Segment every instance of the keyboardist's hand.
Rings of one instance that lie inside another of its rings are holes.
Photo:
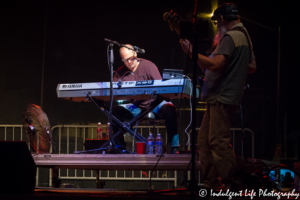
[[[188,54],[189,54],[190,57],[192,57],[192,44],[188,41],[190,40],[184,39],[180,39],[180,43],[181,45],[183,50]]]

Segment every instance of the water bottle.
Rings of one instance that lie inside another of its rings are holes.
[[[106,134],[105,138],[108,140],[109,139],[110,131],[110,124],[108,121],[106,129]]]
[[[156,149],[155,147],[156,151],[155,149],[156,152],[154,153],[158,154],[162,154],[163,152],[163,143],[162,138],[160,133],[158,133],[156,139]]]
[[[154,154],[154,138],[152,134],[153,133],[150,133],[148,138],[147,139],[147,152],[145,153],[150,154]]]
[[[101,122],[98,122],[97,129],[97,139],[102,139],[102,127]]]

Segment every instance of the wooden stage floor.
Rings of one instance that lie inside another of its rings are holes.
[[[197,191],[192,192],[185,189],[170,190],[150,191],[122,191],[118,190],[96,189],[80,189],[76,188],[72,189],[68,188],[36,188],[33,194],[0,194],[0,199],[7,200],[14,199],[21,200],[58,200],[70,200],[68,199],[77,200],[103,199],[112,200],[116,199],[129,200],[139,200],[141,199],[146,200],[150,200],[154,199],[159,200],[163,200],[170,199],[175,200],[179,199],[190,200],[197,200],[201,199],[208,200],[227,200],[230,198],[226,196],[222,197],[209,197],[209,195],[204,197],[200,197]],[[269,200],[278,198],[274,197],[255,197],[251,198],[250,196],[246,197],[244,195],[241,197],[232,197],[233,200],[243,200],[247,199],[252,200],[258,200],[265,199]],[[279,199],[287,199],[285,196]],[[291,197],[288,199],[295,199],[295,197]]]

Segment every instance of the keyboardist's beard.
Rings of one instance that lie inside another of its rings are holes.
[[[137,68],[141,60],[142,59],[137,58],[136,59],[133,64],[128,67],[127,65],[127,67],[128,69],[134,72]]]
[[[132,71],[135,70],[138,64],[135,60],[131,65],[127,66],[128,69]]]
[[[228,30],[224,27],[226,26],[220,25],[222,26],[218,27],[218,31],[214,38],[214,44],[218,43],[223,36],[224,36],[227,31]]]

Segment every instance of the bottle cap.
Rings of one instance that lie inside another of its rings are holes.
[[[98,122],[98,125],[101,125],[101,122]]]
[[[158,133],[157,132],[157,136],[160,136],[162,134]]]
[[[107,125],[110,125],[110,122],[108,122]]]

